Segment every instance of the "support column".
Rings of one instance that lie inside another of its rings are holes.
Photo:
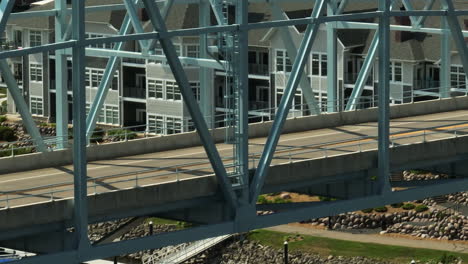
[[[57,50],[55,53],[55,69],[50,69],[55,71],[56,80],[55,81],[56,98],[55,102],[56,106],[56,125],[57,147],[59,149],[67,148],[68,138],[68,125],[69,121],[68,108],[68,72],[67,57],[64,53],[64,50]],[[67,27],[66,12],[67,7],[66,0],[55,0],[55,9],[58,10],[55,17],[55,38],[56,42],[60,42],[64,40],[65,32]]]
[[[450,95],[451,83],[450,78],[451,56],[451,36],[449,27],[447,21],[446,17],[441,17],[441,28],[443,32],[441,35],[441,52],[440,75],[440,83],[439,88],[440,98],[448,98]]]
[[[336,112],[339,105],[337,95],[337,45],[336,22],[326,22],[327,34],[327,113]],[[327,4],[327,15],[331,16],[335,14],[336,6],[336,0],[329,0]]]
[[[389,148],[390,124],[389,126],[390,109],[389,105],[390,99],[389,65],[390,61],[390,18],[389,14],[390,8],[390,2],[386,0],[379,0],[379,11],[383,12],[379,22],[379,32],[378,30],[380,44],[379,53],[379,82],[378,105],[378,170],[379,192],[383,194],[391,191],[389,179],[390,175]]]
[[[244,26],[248,25],[248,0],[239,0],[236,5],[236,23],[241,26],[238,32],[238,46],[239,54],[238,58],[233,58],[234,62],[238,64],[233,67],[237,67],[239,76],[237,77],[239,82],[238,87],[234,87],[234,89],[238,89],[239,96],[238,109],[233,111],[238,111],[239,127],[235,128],[239,134],[239,144],[236,150],[236,158],[239,164],[239,171],[242,183],[241,202],[244,206],[248,204],[249,186],[248,149],[248,129],[248,113],[249,95],[248,60],[248,51],[249,47],[248,38],[248,30],[246,30]],[[234,75],[233,78],[237,78]]]
[[[73,0],[72,5],[72,38],[78,42],[72,49],[73,77],[73,136],[73,163],[74,185],[74,216],[73,218],[75,230],[75,246],[79,253],[87,250],[90,246],[88,238],[88,216],[87,193],[87,183],[86,138],[86,111],[85,106],[86,102],[85,75],[85,48],[84,44],[85,36],[85,0]]]
[[[214,113],[214,82],[212,72],[212,70],[206,67],[200,67],[199,70],[200,92],[200,102],[202,113],[204,117],[208,127],[210,129],[215,127],[214,122],[215,122]],[[206,0],[201,0],[199,4],[199,27],[206,27],[210,26],[210,16],[211,12],[210,3]],[[199,48],[200,58],[208,58],[208,34],[203,34],[205,35],[200,35],[199,44]]]

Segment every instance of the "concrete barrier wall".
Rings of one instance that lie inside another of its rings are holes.
[[[105,144],[98,146],[92,146],[88,148],[88,161],[111,159],[119,157],[150,153],[176,149],[193,147],[202,145],[196,132],[142,139],[132,140],[128,142],[120,142]],[[282,133],[289,133],[369,122],[373,122],[377,121],[378,115],[378,108],[371,108],[362,110],[334,113],[288,119],[285,123]],[[37,153],[19,156],[12,158],[10,157],[0,158],[0,174],[52,167],[67,165],[72,163],[72,150],[63,150],[45,153]],[[459,110],[468,109],[468,96],[458,97],[391,106],[390,111],[391,118],[399,118],[420,115]],[[273,122],[268,122],[249,124],[249,138],[265,137],[269,135]],[[225,128],[221,128],[211,131],[213,139],[216,143],[224,142]]]

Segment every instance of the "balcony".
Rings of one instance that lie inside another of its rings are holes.
[[[123,92],[123,96],[126,97],[142,99],[145,99],[146,97],[146,88],[144,87],[134,87],[124,86]]]
[[[15,50],[22,47],[21,43],[13,42],[15,41],[4,40],[0,40],[0,51]]]
[[[252,64],[250,62],[248,66],[249,74],[258,75],[268,76],[269,74],[269,69],[268,65],[264,64]]]
[[[134,58],[123,58],[123,62],[125,63],[140,64],[145,65],[146,63],[146,59]]]

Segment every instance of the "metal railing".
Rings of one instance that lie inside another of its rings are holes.
[[[203,240],[196,241],[192,243],[186,243],[178,247],[176,251],[169,251],[163,255],[151,255],[148,257],[143,259],[142,262],[144,264],[178,264],[183,262],[212,247],[228,239],[234,235],[229,234],[212,238],[208,238]]]
[[[164,167],[98,177],[88,179],[88,189],[90,194],[99,194],[99,189],[103,184],[108,185],[126,183],[122,189],[131,189],[145,185],[158,184],[172,182],[176,182],[189,178],[204,177],[212,174],[212,169],[208,160],[185,163]],[[311,159],[335,156],[365,151],[375,150],[377,147],[377,138],[372,136],[362,136],[341,140],[297,146],[278,147],[274,159],[274,165],[289,163]],[[403,132],[403,135],[392,134],[389,147],[394,148],[401,146],[430,141],[435,140],[430,138],[435,135],[445,135],[444,137],[435,139],[436,140],[460,137],[468,135],[468,122],[454,125],[459,129],[447,129],[447,126],[439,126],[422,129],[407,130]],[[73,191],[73,180],[63,182],[19,190],[9,191],[0,193],[0,207],[9,208],[12,202],[30,198],[39,198],[43,200],[53,200],[71,197],[71,195],[61,197],[58,195]],[[263,152],[254,152],[249,155],[249,168],[255,168],[262,153]],[[222,159],[225,164],[230,162],[234,158],[229,156]],[[401,141],[409,139],[417,139],[418,137],[420,141],[413,140],[408,143],[402,143]],[[233,165],[226,165],[227,170],[231,169]],[[192,169],[186,169],[195,166],[202,166]],[[145,181],[151,179],[149,183],[142,183]]]

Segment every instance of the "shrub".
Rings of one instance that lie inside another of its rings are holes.
[[[405,210],[411,210],[415,208],[415,205],[410,203],[407,203],[405,204],[401,207]]]
[[[7,117],[5,116],[0,116],[0,123],[7,121]]]
[[[458,261],[457,257],[456,257],[452,255],[447,255],[447,253],[445,253],[439,258],[438,263],[447,264],[456,263]]]
[[[105,132],[102,128],[96,128],[93,133],[91,137],[90,141],[95,143],[98,142],[102,142]]]
[[[403,203],[395,203],[390,205],[394,208],[401,208],[403,205]]]
[[[120,140],[124,140],[125,138],[125,137],[130,140],[136,138],[136,134],[132,131],[124,129],[115,129],[107,132],[107,135],[110,137],[118,138]]]
[[[417,212],[423,212],[428,210],[429,209],[426,205],[422,204],[417,206],[416,206],[414,210]]]
[[[0,140],[11,141],[17,140],[14,132],[12,128],[3,126],[0,126]]]
[[[257,202],[257,203],[262,204],[268,204],[269,202],[265,195],[259,195]]]
[[[22,148],[18,149],[15,149],[14,151],[14,155],[19,155],[28,154],[33,152],[33,148]],[[0,157],[6,157],[11,156],[11,150],[2,150],[4,151],[0,151]]]
[[[275,199],[274,197],[273,203],[290,203],[293,202],[289,199],[284,199],[280,197],[276,197]]]
[[[379,212],[381,213],[389,211],[387,210],[389,209],[385,206],[381,206],[383,207],[378,207],[374,208],[374,211]]]
[[[322,201],[335,201],[338,199],[334,198],[325,196],[318,196],[319,200]]]
[[[367,209],[363,209],[362,212],[365,213],[372,213],[374,209],[373,208],[369,208]]]

